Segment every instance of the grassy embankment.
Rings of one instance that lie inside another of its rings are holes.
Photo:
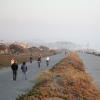
[[[97,89],[95,85],[92,81],[93,81],[91,77],[85,72],[83,63],[82,62],[79,57],[75,53],[71,53],[68,57],[63,60],[53,68],[51,70],[43,72],[39,77],[37,80],[37,83],[30,92],[25,95],[22,96],[18,99],[16,100],[100,100],[100,90]]]
[[[6,67],[10,66],[10,62],[12,58],[16,58],[16,59],[19,64],[23,62],[24,61],[29,61],[30,53],[22,53],[24,54],[14,55],[0,55],[0,68]],[[40,53],[42,57],[50,56],[55,54],[56,51],[48,51],[46,52],[34,52],[33,51],[32,56],[35,61],[39,55]]]

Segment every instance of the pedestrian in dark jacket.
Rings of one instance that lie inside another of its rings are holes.
[[[21,67],[21,69],[25,78],[25,81],[27,79],[26,74],[27,70],[27,66],[25,62],[24,61]]]
[[[40,68],[41,58],[41,56],[39,56],[37,60],[38,64],[39,69]]]
[[[11,68],[13,72],[13,80],[16,80],[17,74],[18,66],[17,62],[14,62],[11,66]]]
[[[33,59],[31,55],[30,60],[30,62],[31,64]]]

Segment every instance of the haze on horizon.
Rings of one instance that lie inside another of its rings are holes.
[[[61,41],[68,41],[73,42],[79,44],[90,44],[90,47],[100,49],[99,41],[100,41],[99,36],[100,38],[100,0],[0,0],[0,40],[22,40],[26,41],[39,40],[50,42]]]

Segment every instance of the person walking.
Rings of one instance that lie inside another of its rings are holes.
[[[13,72],[13,80],[17,81],[16,80],[18,67],[17,61],[13,61],[15,62],[11,65],[11,68]]]
[[[25,62],[24,61],[21,67],[21,69],[25,78],[26,81],[27,79],[26,74],[27,70],[27,66]]]
[[[46,65],[49,66],[50,57],[47,57],[46,60]]]
[[[33,59],[31,55],[30,57],[30,62],[31,64]]]
[[[65,50],[65,57],[67,53]]]
[[[38,66],[40,69],[41,57],[41,56],[39,56],[37,60],[38,62]]]

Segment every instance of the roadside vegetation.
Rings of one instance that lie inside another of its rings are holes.
[[[60,63],[56,65],[51,69],[49,71],[45,71],[39,75],[39,76],[36,82],[37,82],[36,84],[30,92],[24,95],[20,96],[17,100],[100,100],[100,91],[95,85],[90,75],[85,72],[84,65],[83,63],[76,53],[71,53],[67,58],[63,59]]]

